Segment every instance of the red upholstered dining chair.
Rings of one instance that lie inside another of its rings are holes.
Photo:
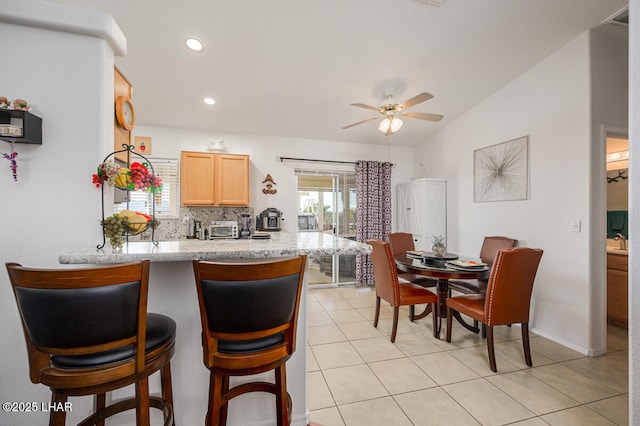
[[[491,371],[497,372],[494,347],[493,326],[521,323],[523,345],[526,364],[532,367],[528,327],[531,295],[535,278],[543,250],[525,247],[507,249],[499,250],[489,277],[487,290],[485,294],[470,294],[455,296],[447,298],[447,342],[451,342],[453,310],[464,314],[482,323],[486,328],[488,353]]]
[[[404,280],[400,280],[398,274],[391,248],[389,243],[378,239],[371,239],[366,242],[372,246],[371,260],[373,265],[376,295],[376,307],[373,326],[377,327],[380,309],[380,300],[383,299],[392,305],[394,309],[392,330],[391,335],[391,342],[395,342],[397,330],[399,311],[400,306],[410,306],[418,304],[431,304],[433,320],[434,337],[437,337],[438,321],[437,309],[438,298],[436,294],[429,290],[419,285]]]
[[[388,240],[390,244],[392,252],[394,256],[415,250],[415,246],[412,234],[411,233],[397,232],[388,234]],[[437,280],[416,274],[410,273],[399,272],[399,277],[409,282],[420,285],[424,287],[435,287],[437,284]]]
[[[147,298],[149,275],[149,259],[140,262],[100,267],[72,269],[36,269],[24,267],[16,263],[7,263],[6,266],[20,313],[28,353],[30,378],[33,383],[42,383],[52,390],[51,404],[66,405],[69,396],[95,395],[96,411],[79,424],[85,425],[104,425],[105,419],[125,410],[136,409],[136,426],[150,425],[150,407],[161,409],[164,414],[164,426],[174,425],[170,361],[175,349],[176,323],[170,318],[159,314],[147,313]],[[130,385],[135,384],[135,396],[106,405],[106,393]],[[150,396],[148,378],[157,371],[161,371],[162,397]],[[66,419],[66,410],[51,410],[49,426],[64,426]]]
[[[296,349],[297,322],[306,263],[306,254],[291,258],[268,259],[257,262],[244,263],[193,261],[202,327],[203,349],[203,362],[210,372],[209,402],[205,425],[218,426],[226,424],[229,403],[231,399],[249,392],[267,392],[275,395],[277,419],[277,426],[290,425],[291,400],[286,387],[286,364]],[[230,388],[230,377],[252,375],[275,370],[275,383],[260,381],[245,382]]]
[[[518,240],[507,237],[499,236],[489,236],[484,238],[480,254],[481,261],[491,268],[498,251],[502,249],[512,248],[517,246]],[[465,294],[485,294],[487,287],[487,280],[469,279],[465,280],[448,280],[449,296],[451,296],[453,290]],[[478,322],[474,320],[474,327],[478,327]],[[483,338],[486,333],[483,327]]]
[[[515,247],[517,246],[518,240],[501,236],[489,236],[484,238],[483,244],[481,248],[480,257],[481,261],[491,268],[494,262],[494,260],[499,250]],[[469,280],[448,280],[449,291],[454,290],[460,293],[469,294],[485,293],[487,288],[487,280],[482,280],[471,279]]]

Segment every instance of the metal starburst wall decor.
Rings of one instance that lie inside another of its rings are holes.
[[[528,136],[516,139],[479,149],[474,151],[474,202],[506,201],[513,200],[523,200],[528,198]]]

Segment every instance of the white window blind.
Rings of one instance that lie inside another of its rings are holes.
[[[152,164],[155,175],[161,178],[163,183],[161,191],[155,194],[155,214],[157,218],[174,219],[178,219],[179,199],[179,172],[177,159],[169,159],[149,158],[149,162]],[[148,191],[129,191],[129,200],[120,203],[116,203],[114,210],[116,212],[127,209],[136,211],[152,215],[153,204],[152,203],[154,194]]]

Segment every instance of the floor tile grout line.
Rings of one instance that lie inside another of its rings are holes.
[[[601,385],[606,387],[611,390],[615,392],[620,392],[619,390],[612,387],[608,384],[601,381],[594,377],[585,376],[584,374],[579,371],[574,369],[569,366],[564,364],[568,362],[575,361],[573,360],[569,361],[563,361],[558,363],[562,365],[562,366],[569,369],[575,373],[579,374],[587,378],[596,382]],[[628,386],[627,388],[627,394],[628,392]]]
[[[550,358],[542,352],[534,351],[538,353],[542,356],[551,360],[552,362],[535,367],[520,367],[514,364],[517,369],[513,371],[509,371],[502,373],[498,373],[498,375],[518,372],[522,371],[529,373],[534,369],[554,365],[560,365],[570,370],[611,390],[615,394],[592,401],[584,403],[581,403],[572,398],[564,392],[541,379],[535,376],[533,378],[551,387],[577,403],[577,405],[570,408],[582,407],[586,407],[592,412],[614,423],[616,422],[588,405],[592,404],[610,399],[622,397],[626,395],[628,396],[628,392],[621,392],[607,384],[600,381],[592,377],[587,376],[576,370],[564,364],[584,358],[579,356],[575,358],[556,360]],[[367,361],[361,353],[356,348],[351,341],[357,341],[378,338],[376,337],[366,337],[353,339],[349,339],[345,334],[346,338],[352,348],[360,357],[364,362],[368,368],[382,385],[389,397],[391,397],[400,408],[408,419],[408,415],[395,399],[395,396],[401,395],[404,393],[410,393],[415,391],[402,392],[392,395],[390,391],[375,373],[372,369],[370,364],[377,362],[389,361],[387,360]],[[482,375],[482,373],[477,372],[463,361],[454,357],[459,362],[463,364],[480,376],[472,380],[482,379],[489,384],[499,390],[525,409],[534,414],[534,418],[538,418],[543,422],[548,423],[541,417],[543,416],[557,412],[561,412],[565,410],[559,410],[540,415],[536,415],[519,401],[507,394],[492,383],[488,378],[497,376],[494,374]],[[452,356],[449,352],[464,350],[483,345],[483,340],[478,343],[470,346],[455,347],[448,349],[440,345],[436,345],[439,350],[431,353],[439,353],[444,352]],[[324,370],[318,364],[318,370],[323,374],[323,379],[333,398],[334,406],[337,410],[343,422],[346,424],[345,420],[340,409],[340,405],[337,404],[324,375]],[[413,364],[420,368],[412,358],[418,356],[426,354],[420,354],[410,355],[398,348],[403,355],[402,357],[391,359],[395,360],[408,358]],[[421,389],[422,390],[437,388],[439,388],[446,393],[443,387],[449,385],[441,385],[435,382],[431,376],[423,370],[421,369],[425,374],[428,377],[436,384],[433,386]],[[515,335],[513,338],[509,337],[499,343],[513,343],[522,344]],[[361,310],[367,309],[363,307],[359,308],[352,305],[354,310],[364,316],[365,320],[371,324],[373,323],[372,319],[368,319]],[[324,306],[321,307],[331,318],[332,324],[342,331],[340,324],[334,320]],[[622,348],[608,349],[606,354],[611,354],[628,350],[628,348]],[[428,329],[414,331],[417,334],[427,332]],[[356,402],[361,402],[380,398],[367,398]],[[532,340],[535,338],[545,339],[541,336],[532,336]],[[447,393],[456,403],[460,407],[460,403]],[[387,338],[390,336],[381,331],[379,332]],[[449,383],[451,384],[458,383],[462,383],[469,380],[464,380],[464,381]],[[413,332],[401,333],[398,335],[415,333]],[[617,336],[622,340],[625,336]],[[315,345],[307,344],[311,347],[320,345]],[[329,344],[334,342],[328,342],[322,344]],[[342,299],[348,302],[344,297]],[[527,419],[523,419],[519,421],[526,420]],[[465,412],[469,413],[466,409]]]
[[[534,370],[554,365],[559,365],[570,370],[575,373],[604,387],[616,393],[615,397],[616,396],[620,396],[619,391],[606,384],[591,377],[585,375],[578,371],[572,369],[567,366],[563,365],[563,363],[568,361],[559,361],[537,366],[531,367],[520,370],[530,374],[534,378],[542,382],[571,399],[575,399],[565,392],[549,383],[537,377],[533,374]],[[581,404],[586,404],[579,401],[576,401]],[[601,399],[606,399],[610,397],[601,398]],[[587,404],[592,402],[588,402]]]
[[[483,425],[483,424],[480,419],[477,418],[470,412],[452,395],[443,387],[445,386],[439,386],[440,390],[446,394],[464,411],[468,414],[481,425]],[[484,377],[481,377],[481,379],[485,379],[490,385],[492,385],[491,383],[487,381]],[[527,407],[523,407],[528,410],[526,411],[532,412]],[[526,419],[520,419],[518,421],[528,420]],[[522,406],[523,405],[516,401],[517,402]],[[533,413],[535,418],[535,413],[531,412]],[[477,379],[471,379],[474,380],[479,380]]]

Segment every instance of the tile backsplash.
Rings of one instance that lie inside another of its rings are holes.
[[[241,225],[240,220],[241,214],[249,214],[252,218],[252,229],[255,229],[255,224],[254,209],[251,207],[181,207],[179,211],[179,219],[159,219],[160,225],[155,231],[155,241],[165,241],[185,239],[188,234],[189,220],[185,221],[184,218],[193,219],[201,222],[202,226],[207,226],[214,220],[237,220],[240,227]],[[143,234],[129,237],[129,241],[151,240],[151,232],[146,230]]]

